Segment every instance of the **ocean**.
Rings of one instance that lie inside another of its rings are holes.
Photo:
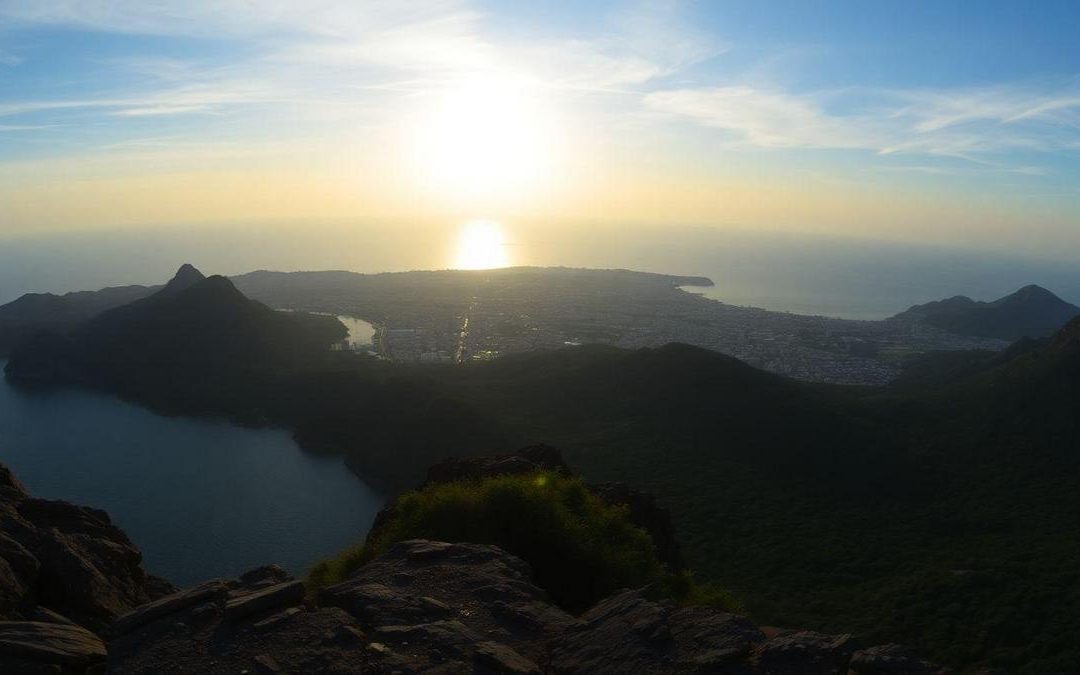
[[[716,286],[692,290],[724,302],[789,312],[867,319],[887,317],[917,303],[963,294],[979,300],[995,299],[1031,282],[1042,285],[1069,301],[1080,302],[1080,264],[1025,256],[848,238],[724,230],[719,228],[515,227],[503,224],[496,240],[480,245],[499,248],[486,256],[503,264],[615,268],[710,277]],[[167,227],[0,238],[0,304],[27,292],[61,292],[135,283],[148,284],[164,282],[182,262],[191,262],[206,273],[238,274],[257,269],[292,270],[346,269],[364,273],[457,267],[456,262],[476,259],[476,251],[461,251],[460,226],[438,228],[337,224],[315,225]]]

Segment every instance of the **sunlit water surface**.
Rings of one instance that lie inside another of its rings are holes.
[[[703,291],[708,297],[735,304],[757,306],[772,310],[857,318],[884,318],[921,302],[963,294],[982,300],[994,299],[1030,283],[1042,284],[1073,303],[1080,301],[1080,271],[1064,249],[1058,261],[1026,255],[801,234],[762,233],[702,227],[612,227],[527,225],[479,218],[427,227],[404,224],[347,223],[262,226],[168,227],[0,238],[0,304],[27,292],[82,290],[131,283],[160,283],[183,262],[192,262],[208,274],[239,274],[257,269],[292,270],[348,270],[367,273],[457,267],[483,268],[510,265],[559,265],[577,267],[615,268],[710,277],[717,285]]]
[[[339,458],[315,456],[300,450],[286,431],[242,428],[223,421],[163,417],[106,395],[76,390],[62,390],[49,393],[25,393],[0,378],[0,461],[11,467],[33,495],[105,509],[143,552],[146,569],[181,586],[212,577],[232,577],[255,566],[276,563],[297,574],[303,574],[312,563],[362,539],[383,499],[348,471]]]

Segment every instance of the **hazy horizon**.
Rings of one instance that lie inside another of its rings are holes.
[[[1030,256],[849,237],[694,227],[644,228],[630,232],[615,227],[573,228],[499,228],[493,233],[481,224],[479,236],[470,224],[446,228],[389,227],[340,223],[283,227],[268,234],[258,226],[173,227],[139,231],[121,229],[6,238],[0,250],[0,304],[25,293],[94,290],[108,286],[161,283],[182,263],[191,262],[208,274],[236,275],[260,269],[283,271],[345,270],[366,273],[495,266],[556,266],[629,269],[669,274],[709,276],[716,287],[696,290],[721,301],[779,311],[863,319],[884,318],[918,303],[959,295],[990,301],[1031,283],[1044,286],[1069,301],[1080,301],[1080,271],[1071,262]]]

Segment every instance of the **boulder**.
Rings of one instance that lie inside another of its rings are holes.
[[[474,672],[480,674],[493,673],[523,675],[539,675],[540,669],[535,663],[519,654],[508,646],[494,642],[485,641],[477,644],[474,653]]]
[[[303,583],[299,581],[286,581],[272,586],[260,587],[259,589],[230,598],[225,605],[225,615],[229,620],[236,621],[252,615],[298,604],[302,601],[305,593]]]
[[[654,602],[646,598],[642,590],[628,590],[605,599],[580,617],[582,623],[570,629],[552,645],[552,670],[561,673],[596,672],[668,672],[674,669],[676,661],[676,643],[667,621],[674,607],[670,602]]]
[[[921,659],[911,649],[895,644],[890,644],[872,647],[855,652],[848,663],[849,671],[852,675],[933,675],[944,672],[940,667]]]
[[[813,672],[831,672],[842,673],[846,672],[852,655],[859,649],[857,642],[849,634],[828,635],[810,631],[794,631],[774,637],[761,645],[758,657],[758,662],[763,670],[780,675]]]
[[[408,540],[391,545],[386,553],[363,567],[349,580],[324,589],[319,596],[319,604],[340,607],[348,611],[364,625],[375,628],[380,626],[439,625],[456,620],[478,636],[475,642],[490,641],[506,644],[524,657],[535,662],[543,659],[549,641],[575,622],[573,617],[548,602],[545,592],[531,582],[531,569],[524,561],[493,546],[487,545]]]
[[[0,672],[47,672],[49,668],[56,672],[71,671],[80,672],[96,664],[104,663],[107,654],[105,645],[99,637],[84,628],[70,624],[38,622],[2,621],[0,625]]]
[[[224,597],[227,592],[227,585],[222,580],[212,580],[162,598],[141,606],[117,619],[112,628],[112,634],[117,635],[123,635],[160,618],[176,613],[187,608],[211,599]]]

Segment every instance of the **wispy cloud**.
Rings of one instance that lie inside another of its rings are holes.
[[[640,95],[643,87],[722,52],[725,47],[679,22],[679,13],[667,6],[637,7],[620,14],[608,29],[587,39],[541,36],[525,41],[511,41],[483,28],[484,14],[467,2],[456,0],[407,0],[400,2],[322,1],[302,4],[280,0],[256,0],[244,3],[140,1],[82,2],[61,0],[34,3],[0,0],[0,16],[17,23],[53,25],[119,33],[187,36],[243,43],[243,56],[219,62],[145,56],[116,57],[105,63],[140,77],[141,89],[124,91],[122,95],[44,100],[9,101],[0,105],[0,117],[95,109],[111,117],[136,117],[225,114],[243,107],[294,105],[294,113],[325,117],[338,108],[353,115],[357,106],[431,92],[451,81],[485,73],[546,90]],[[387,115],[395,114],[394,106],[386,105]]]
[[[50,25],[127,34],[180,36],[243,45],[243,50],[217,61],[130,55],[111,63],[139,76],[139,87],[100,97],[85,95],[53,100],[10,100],[0,104],[0,118],[9,118],[11,128],[64,121],[50,118],[74,111],[90,111],[103,119],[226,115],[262,106],[309,120],[382,114],[388,120],[400,112],[391,102],[429,93],[455,78],[479,72],[511,72],[551,96],[618,95],[619,104],[604,111],[615,119],[686,120],[717,131],[735,144],[763,148],[842,150],[920,157],[919,166],[933,167],[932,158],[959,158],[994,171],[1033,174],[1047,170],[1033,162],[1002,158],[1009,153],[1073,153],[1080,145],[1080,82],[1032,85],[1021,84],[949,89],[854,89],[811,92],[761,83],[767,79],[748,65],[743,80],[731,75],[717,86],[702,86],[694,68],[728,53],[728,45],[686,21],[676,1],[633,4],[587,36],[540,35],[518,42],[487,29],[485,13],[467,0],[399,0],[394,2],[255,0],[243,2],[144,0],[0,0],[0,19],[12,25]],[[11,56],[0,50],[0,65]]]
[[[1006,152],[1059,152],[1080,142],[1080,88],[1069,82],[1054,89],[1035,90],[1024,85],[948,90],[872,90],[800,93],[746,86],[713,87],[656,91],[645,96],[645,105],[658,112],[726,132],[739,142],[756,147],[861,150],[884,154],[915,154],[957,157],[1011,171],[1034,173],[1039,169],[992,163],[987,157]]]
[[[463,4],[454,0],[397,0],[393,2],[358,2],[318,0],[302,3],[286,0],[251,0],[244,2],[220,2],[216,0],[187,0],[180,2],[165,0],[44,0],[37,2],[18,0],[0,0],[0,15],[16,22],[76,27],[89,30],[148,35],[171,35],[206,37],[210,29],[214,36],[222,39],[263,35],[315,34],[327,36],[356,35],[388,26],[399,25],[458,10]]]
[[[57,125],[10,125],[0,124],[0,133],[5,132],[21,132],[43,130],[53,128]]]
[[[160,115],[198,112],[203,113],[228,105],[281,102],[283,93],[278,88],[251,82],[228,83],[224,81],[165,89],[115,98],[77,98],[58,100],[31,100],[0,104],[0,117],[11,117],[36,113],[92,109],[104,109],[108,114],[118,116]]]

